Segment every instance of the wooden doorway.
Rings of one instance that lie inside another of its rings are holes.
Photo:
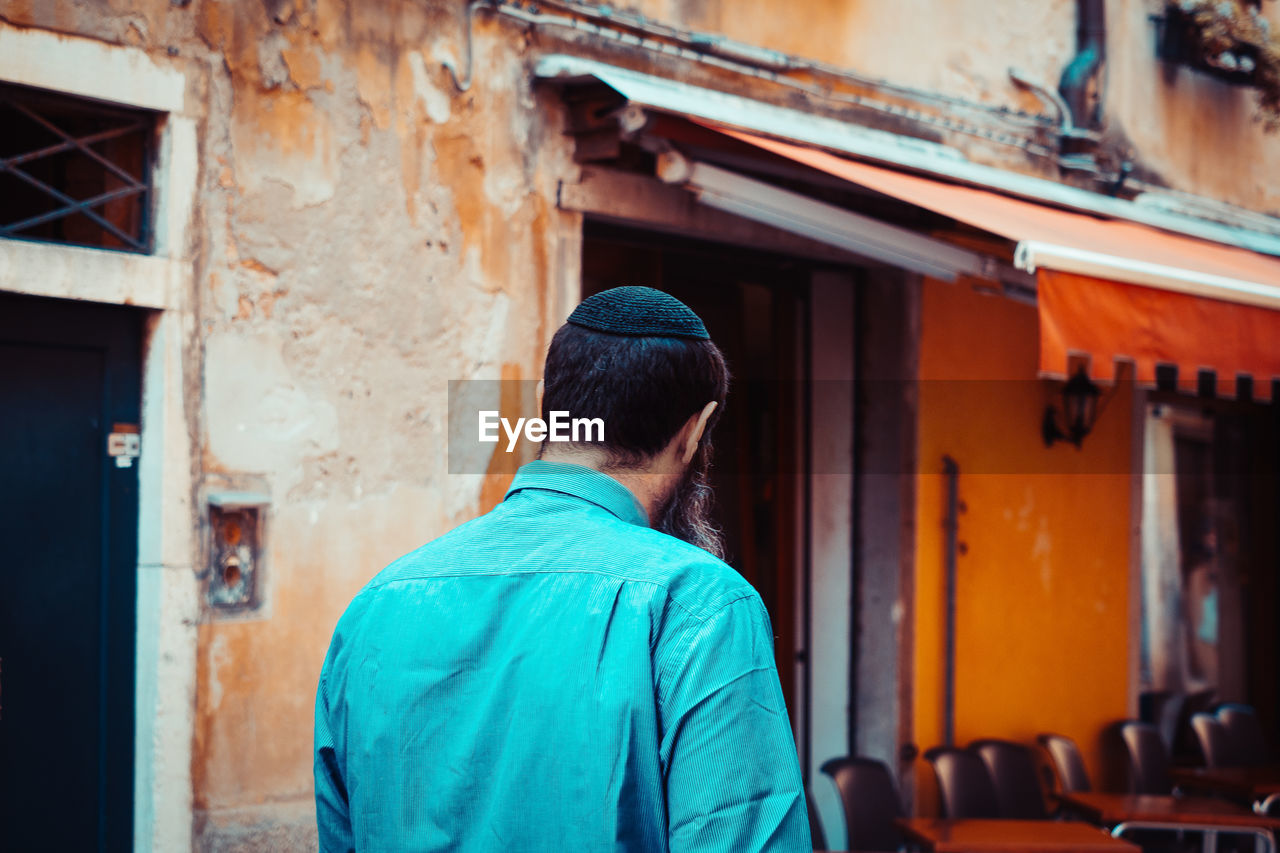
[[[806,370],[801,338],[812,265],[788,257],[589,222],[583,232],[583,297],[619,285],[649,285],[674,295],[698,313],[727,359],[733,375],[729,398],[715,435],[714,483],[717,500],[717,518],[726,535],[727,561],[759,591],[772,621],[777,669],[795,732],[806,731],[801,620],[806,586],[802,476],[807,432],[804,416],[803,381]]]

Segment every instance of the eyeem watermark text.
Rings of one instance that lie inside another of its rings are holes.
[[[507,438],[506,452],[512,453],[522,433],[531,443],[546,440],[553,442],[604,442],[604,423],[602,418],[571,418],[569,411],[551,411],[549,422],[539,418],[517,418],[513,426],[509,419],[500,417],[497,410],[480,410],[479,414],[478,441],[496,444],[499,440],[499,426]]]

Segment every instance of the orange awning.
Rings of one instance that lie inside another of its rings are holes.
[[[1037,272],[1041,374],[1065,377],[1070,357],[1085,357],[1093,379],[1114,381],[1117,362],[1132,362],[1137,381],[1154,385],[1157,365],[1176,366],[1181,388],[1195,389],[1200,370],[1214,371],[1220,394],[1235,394],[1237,376],[1252,376],[1255,397],[1266,398],[1272,381],[1280,380],[1280,258],[1171,233],[1135,223],[1072,212],[979,189],[943,182],[846,159],[823,151],[718,127],[720,132],[764,150],[834,176],[1018,242],[1032,258]]]

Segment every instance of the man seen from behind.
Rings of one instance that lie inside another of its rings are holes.
[[[721,559],[723,546],[710,514],[711,431],[728,392],[728,368],[698,316],[675,298],[650,288],[623,287],[584,300],[555,335],[546,358],[542,412],[603,419],[603,442],[544,443],[540,458],[522,467],[498,507],[390,564],[357,595],[339,621],[319,681],[314,739],[317,817],[322,851],[802,851],[811,848],[805,798],[792,734],[777,675],[769,618],[756,591]]]

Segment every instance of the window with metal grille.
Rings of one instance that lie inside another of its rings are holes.
[[[142,252],[151,251],[151,170],[157,114],[8,84],[0,84],[0,236]]]

